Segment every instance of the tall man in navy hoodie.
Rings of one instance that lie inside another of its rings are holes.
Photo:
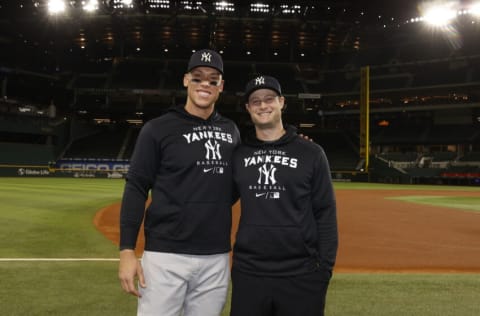
[[[229,262],[232,192],[232,155],[240,140],[238,129],[234,123],[216,112],[215,103],[223,89],[223,62],[219,53],[206,49],[195,52],[191,57],[182,83],[188,91],[185,105],[173,108],[167,113],[146,123],[139,134],[128,173],[122,203],[120,221],[120,254],[119,277],[123,290],[138,297],[138,315],[178,316],[183,312],[182,316],[216,316],[220,314],[226,300],[229,277]],[[138,232],[145,216],[145,250],[140,264],[134,253]],[[151,191],[151,203],[145,211],[145,204]],[[136,276],[139,281],[139,287],[134,286]]]
[[[281,116],[285,103],[278,80],[269,76],[258,76],[247,84],[245,94],[247,108],[256,129],[245,138],[243,144],[233,153],[234,179],[241,198],[241,217],[234,247],[232,274],[232,293],[231,316],[318,316],[324,314],[325,298],[336,257],[338,241],[335,198],[332,186],[329,165],[323,149],[318,145],[297,135],[293,127],[283,125]]]

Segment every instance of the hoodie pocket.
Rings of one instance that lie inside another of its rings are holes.
[[[237,233],[236,242],[234,250],[239,254],[243,253],[254,259],[271,261],[286,260],[300,258],[304,258],[309,256],[302,234],[297,226],[262,226],[245,224],[241,225]]]

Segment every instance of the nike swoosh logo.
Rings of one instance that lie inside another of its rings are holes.
[[[263,196],[267,193],[256,193],[255,196],[258,197]]]
[[[212,168],[207,168],[209,169],[204,168],[203,171],[204,173],[209,172],[214,169]]]

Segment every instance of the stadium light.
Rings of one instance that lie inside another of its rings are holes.
[[[168,0],[149,0],[148,3],[149,7],[153,9],[169,9],[170,7],[170,1]]]
[[[456,17],[457,13],[453,7],[453,3],[449,3],[445,4],[436,4],[426,5],[425,13],[421,19],[430,25],[436,27],[444,27],[449,25],[452,20]]]
[[[54,14],[58,14],[63,12],[66,10],[66,6],[65,1],[59,0],[49,0],[47,5],[49,13]]]
[[[133,0],[114,0],[113,3],[114,10],[115,9],[129,9],[133,8]]]
[[[83,2],[83,9],[88,12],[93,12],[97,10],[98,8],[98,1],[96,0],[88,0],[90,1]]]
[[[265,13],[269,13],[270,9],[270,8],[269,4],[257,3],[254,3],[250,4],[250,12],[256,12]]]
[[[234,12],[235,10],[234,4],[229,2],[223,1],[219,2],[214,2],[215,10],[219,11],[223,11]]]
[[[478,2],[476,3],[471,6],[470,10],[469,10],[471,15],[478,17],[480,17],[480,2]]]
[[[183,0],[185,1],[180,1],[180,5],[186,10],[198,10],[201,8],[202,4],[202,2],[200,1],[187,1]]]
[[[300,13],[301,6],[296,4],[282,4],[281,6],[280,4],[281,12],[281,13],[286,14],[291,14]]]

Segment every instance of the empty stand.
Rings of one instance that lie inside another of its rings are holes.
[[[387,75],[372,77],[370,79],[370,89],[375,90],[394,89],[405,88],[411,79],[411,74],[393,74],[391,75]]]
[[[359,159],[358,148],[352,139],[342,130],[331,130],[319,131],[314,133],[306,129],[303,133],[307,135],[324,148],[326,154],[332,170],[339,171],[351,171],[356,169]]]
[[[450,67],[450,62],[446,61],[438,62],[418,65],[415,69],[414,80],[411,86],[425,86],[446,84],[461,83],[465,83],[467,78],[466,75],[466,68],[458,67],[460,68],[454,68]]]
[[[472,152],[468,152],[464,153],[463,157],[459,158],[459,161],[468,162],[480,162],[480,151],[470,151]]]
[[[471,125],[447,124],[443,125],[437,125],[431,126],[426,134],[425,139],[425,143],[440,144],[457,144],[468,143],[472,141],[474,137],[478,134],[479,130]]]
[[[106,88],[107,80],[107,76],[105,75],[79,75],[76,79],[73,85],[77,88],[96,88],[100,89],[102,88]]]
[[[433,161],[436,162],[448,162],[453,161],[457,158],[458,154],[456,152],[446,151],[440,152],[436,151],[438,152],[433,152],[427,155],[430,156],[431,156]]]
[[[234,93],[234,94],[239,92],[243,93],[245,89],[246,83],[254,77],[255,73],[252,64],[234,63],[224,63],[224,71],[225,75],[224,77],[225,81],[224,90],[225,92]]]
[[[372,144],[416,144],[424,142],[425,135],[426,131],[426,127],[420,126],[390,126],[380,129],[377,134],[372,137]]]
[[[136,141],[138,137],[140,130],[140,128],[138,127],[134,127],[131,129],[131,133],[130,136],[126,145],[125,151],[122,158],[126,159],[130,159],[133,153]]]
[[[416,152],[387,152],[385,153],[381,153],[377,155],[381,158],[382,158],[387,161],[404,162],[414,162],[419,158],[419,154]]]
[[[125,61],[119,63],[114,69],[111,86],[114,88],[127,88],[150,89],[157,89],[159,86],[159,78],[160,70],[164,68],[162,64],[131,61]]]
[[[79,158],[84,159],[84,158],[107,159],[116,159],[120,150],[129,127],[110,125],[108,126],[104,126],[99,129],[97,133],[73,141],[72,143],[65,153],[63,158]]]
[[[179,89],[183,87],[183,77],[187,70],[188,62],[187,60],[183,61],[171,60],[166,62],[166,67],[162,74],[163,78],[164,76],[163,83],[161,86],[164,89]]]

